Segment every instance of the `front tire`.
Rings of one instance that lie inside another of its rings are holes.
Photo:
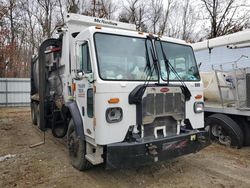
[[[243,117],[239,117],[235,119],[235,120],[240,126],[243,132],[244,138],[243,145],[246,146],[250,146],[250,125],[248,121]]]
[[[83,171],[91,168],[92,166],[92,164],[85,158],[86,152],[86,142],[76,135],[74,123],[72,119],[71,119],[69,123],[68,131],[67,134],[67,138],[69,153],[70,160],[73,167],[81,171]]]

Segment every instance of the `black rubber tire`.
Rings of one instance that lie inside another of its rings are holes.
[[[57,126],[53,125],[53,122],[52,124],[52,128],[51,128],[53,136],[55,136],[57,138],[63,138],[67,133],[68,128],[67,123],[67,121],[65,120],[63,120],[63,123],[58,125],[57,123]],[[61,115],[60,118],[62,118]],[[54,120],[55,119],[51,120],[54,121]],[[58,117],[53,117],[56,118]]]
[[[243,132],[244,138],[243,145],[246,146],[250,146],[250,122],[248,121],[243,117],[239,117],[235,119],[240,126]]]
[[[223,143],[219,142],[218,138],[212,134],[212,130],[214,126],[220,126],[223,130],[226,136],[229,136],[231,140],[230,145],[232,147],[241,148],[243,144],[244,136],[242,131],[240,127],[233,119],[226,115],[222,114],[213,114],[207,118],[205,124],[210,127],[210,137],[212,141],[215,141],[220,143],[221,144]]]
[[[37,125],[37,117],[36,108],[36,104],[37,103],[33,102],[31,104],[31,117],[33,125]]]
[[[56,128],[52,128],[52,133],[54,137],[59,138],[63,138],[67,133],[67,128],[65,127],[58,127]]]
[[[73,167],[81,171],[87,170],[91,168],[93,165],[85,158],[86,152],[86,142],[78,137],[76,134],[73,120],[71,119],[69,123],[67,135],[67,139],[69,152],[70,160]]]

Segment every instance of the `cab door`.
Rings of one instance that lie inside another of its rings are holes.
[[[94,114],[94,100],[93,85],[92,80],[91,82],[93,76],[91,63],[89,43],[88,41],[84,41],[82,42],[77,42],[76,45],[76,53],[77,70],[78,74],[82,76],[78,77],[80,78],[75,80],[76,88],[76,96],[75,94],[77,104],[82,116],[83,124],[83,128],[85,135],[94,138],[93,120]]]

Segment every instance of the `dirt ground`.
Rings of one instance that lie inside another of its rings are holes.
[[[192,154],[168,161],[134,169],[118,170],[105,170],[103,164],[85,172],[80,172],[76,170],[70,165],[67,148],[65,144],[62,140],[54,138],[50,133],[46,133],[46,144],[35,148],[29,148],[30,145],[42,141],[43,134],[32,126],[29,108],[22,108],[0,108],[0,158],[11,153],[12,157],[4,160],[0,160],[0,187],[60,187],[87,187],[91,188],[100,187],[114,188],[119,187],[206,187],[216,187],[220,188],[227,187],[250,187],[250,147],[243,148],[239,150],[227,148],[216,145],[212,145],[196,154]]]

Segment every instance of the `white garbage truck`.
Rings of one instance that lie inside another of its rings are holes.
[[[205,110],[205,116],[206,124],[209,125],[211,133],[211,139],[224,145],[231,146],[239,148],[243,146],[250,146],[250,30],[243,31],[193,44],[196,58],[200,65],[200,73],[204,86]]]
[[[204,130],[203,99],[203,85],[200,78],[193,51],[191,46],[180,40],[136,31],[134,25],[74,14],[66,14],[65,25],[57,29],[60,36],[56,39],[47,39],[41,44],[38,55],[32,59],[31,82],[31,102],[32,122],[43,131],[51,128],[53,136],[61,138],[67,137],[70,160],[73,166],[80,170],[85,170],[94,165],[105,163],[107,168],[127,168],[164,160],[199,151],[210,144],[208,132]]]

